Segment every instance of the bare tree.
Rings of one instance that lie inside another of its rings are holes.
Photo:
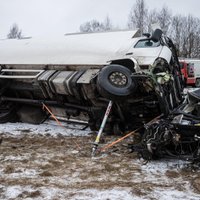
[[[95,19],[87,22],[81,25],[80,26],[80,32],[92,32],[107,31],[112,29],[112,24],[110,18],[107,16],[104,21],[105,22],[100,22],[96,20]]]
[[[91,27],[91,26],[90,22],[86,22],[83,24],[81,24],[79,30],[80,28],[80,32],[92,32]]]
[[[104,30],[109,31],[107,30],[112,30],[113,28],[112,22],[111,21],[109,17],[110,16],[106,16],[106,17],[103,24],[104,26]]]
[[[200,26],[198,29],[198,33],[195,38],[194,49],[192,53],[191,57],[195,58],[199,58],[200,60]]]
[[[93,20],[91,24],[92,32],[96,32],[103,31],[104,30],[104,26],[103,23],[100,22],[96,20]]]
[[[182,48],[182,43],[183,43],[182,39],[184,28],[184,20],[185,20],[183,16],[179,15],[174,15],[176,16],[173,16],[171,23],[170,32],[171,37],[174,41],[176,46],[179,51],[179,55],[180,53],[180,48]]]
[[[7,38],[11,39],[18,38],[18,39],[22,38],[22,29],[21,31],[16,23],[14,23],[11,27],[9,32],[7,36]]]
[[[128,23],[128,27],[131,28],[139,28],[139,30],[140,34],[141,34],[146,31],[147,23],[146,24],[147,18],[147,16],[148,10],[145,3],[145,0],[137,0],[135,5],[132,8],[129,14]]]
[[[191,57],[198,58],[200,59],[200,20],[199,18],[195,19],[198,21],[196,22],[198,27],[197,28],[195,34],[194,43],[194,47],[193,51],[191,55]]]
[[[164,33],[166,34],[168,30],[171,23],[171,20],[172,16],[171,11],[167,8],[169,7],[164,6],[163,7],[159,13],[157,17],[158,17],[159,24]]]
[[[184,57],[195,58],[200,57],[200,19],[194,17],[190,15],[187,16],[187,17],[180,15],[175,15],[172,19],[171,27],[170,30],[172,39],[175,41],[176,46],[179,51],[179,56]]]
[[[151,33],[152,31],[152,26],[153,24],[157,24],[158,22],[158,13],[156,9],[152,10],[150,10],[148,14],[147,21],[147,29],[148,33]]]
[[[187,38],[186,43],[187,53],[187,57],[194,57],[195,54],[197,54],[194,52],[198,50],[196,46],[197,42],[200,38],[199,31],[200,28],[199,27],[200,20],[199,19],[194,17],[190,15],[188,15],[187,20],[187,28],[186,26],[187,30],[185,32],[187,33],[186,38]]]
[[[92,20],[88,22],[87,22],[80,26],[80,31],[83,32],[96,32],[103,31],[104,29],[103,23],[100,22],[96,20]]]

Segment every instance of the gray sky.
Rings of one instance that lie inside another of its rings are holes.
[[[80,24],[92,19],[96,19],[102,21],[107,15],[111,18],[113,25],[121,28],[125,28],[127,24],[128,15],[132,6],[133,6],[136,0],[0,0],[0,38],[5,37],[9,31],[10,27],[13,23],[17,23],[22,30],[24,36],[30,36],[52,34],[63,34],[69,32],[74,32],[79,31]],[[200,18],[200,0],[146,0],[146,3],[149,9],[161,9],[165,5],[175,14],[179,13],[185,15],[191,14],[195,16]]]

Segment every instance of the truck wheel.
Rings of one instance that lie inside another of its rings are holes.
[[[0,106],[0,123],[13,122],[19,121],[18,120],[18,118],[16,114],[16,110],[14,106],[15,105],[13,105],[9,103],[5,103],[5,104]]]
[[[100,94],[104,97],[110,100],[121,100],[125,98],[131,94],[136,90],[136,85],[135,81],[131,78],[131,74],[132,72],[127,68],[123,66],[114,64],[112,65],[110,65],[103,68],[100,72],[97,79],[97,87]]]

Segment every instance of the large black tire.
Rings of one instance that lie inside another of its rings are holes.
[[[5,103],[1,105],[0,106],[0,123],[13,122],[19,121],[18,120],[18,118],[16,112],[16,108],[13,104],[9,103]]]
[[[132,72],[127,68],[123,66],[114,64],[112,65],[110,65],[103,68],[100,72],[97,79],[97,87],[100,94],[104,97],[110,100],[116,101],[117,100],[122,100],[132,94],[136,89],[137,88],[136,83],[132,78],[131,76]]]

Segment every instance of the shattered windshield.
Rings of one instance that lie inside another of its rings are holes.
[[[144,39],[146,40],[141,40],[137,42],[137,44],[133,47],[136,48],[147,48],[158,47],[160,45],[160,41],[156,42],[150,39]]]

